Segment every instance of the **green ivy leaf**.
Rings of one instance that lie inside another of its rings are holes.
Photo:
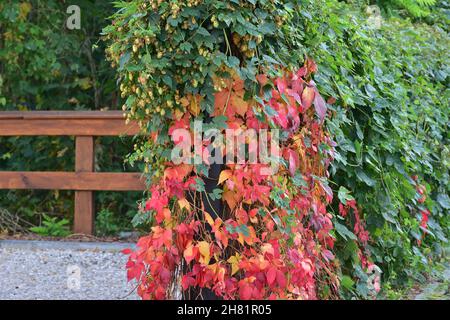
[[[342,186],[341,186],[338,191],[338,197],[342,204],[346,205],[348,200],[354,200],[354,197],[350,195],[350,191],[344,187]]]

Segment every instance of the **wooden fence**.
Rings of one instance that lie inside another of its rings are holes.
[[[75,190],[74,233],[93,234],[95,216],[93,191],[136,191],[145,189],[145,184],[140,173],[116,173],[94,172],[94,136],[111,136],[134,135],[138,133],[139,129],[136,123],[126,125],[121,111],[43,111],[15,112],[0,112],[0,136],[75,136],[75,172],[24,172],[0,171],[0,189],[35,189],[58,190]]]

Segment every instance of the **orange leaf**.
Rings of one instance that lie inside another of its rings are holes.
[[[227,248],[228,244],[228,235],[225,234],[225,232],[218,230],[218,226],[215,234],[216,239],[220,241],[224,248]],[[217,222],[217,219],[216,220]]]
[[[244,245],[245,239],[244,240],[244,235],[241,233],[239,233],[238,236],[237,241],[238,239],[238,242],[242,245]]]
[[[261,86],[264,86],[268,81],[268,77],[264,74],[260,74],[256,76],[257,81],[259,82]]]
[[[170,222],[171,218],[171,212],[169,208],[164,208],[163,211],[163,215],[166,222]]]
[[[245,115],[248,109],[248,104],[246,101],[239,97],[235,95],[233,95],[231,99],[234,108],[237,113],[242,116],[246,116]]]
[[[233,90],[237,93],[242,97],[244,95],[245,89],[244,91],[245,85],[245,84],[243,80],[238,77],[240,76],[236,75],[235,80],[233,84]]]
[[[229,190],[223,193],[223,198],[227,203],[231,210],[232,210],[236,207],[237,201],[235,196],[236,196],[234,192]]]
[[[235,255],[230,257],[227,261],[227,262],[231,264],[231,269],[232,267],[231,274],[232,275],[234,275],[239,269],[240,256],[237,252]]]
[[[205,211],[204,213],[205,219],[208,223],[210,226],[214,226],[214,221],[209,213]]]
[[[266,276],[268,285],[271,286],[274,282],[276,280],[277,274],[277,269],[274,267],[270,267],[266,274]]]
[[[188,265],[193,259],[194,259],[197,254],[198,250],[198,248],[192,246],[192,244],[188,244],[190,245],[184,250],[183,255]]]
[[[228,100],[229,96],[229,90],[225,90],[225,89],[221,91],[216,93],[215,94],[215,107],[214,105],[215,110],[214,110],[216,115],[218,114],[222,114]]]
[[[232,171],[230,170],[225,170],[221,171],[219,178],[218,184],[222,184],[225,181],[229,179],[232,175]]]
[[[192,98],[188,107],[189,110],[192,115],[197,116],[200,112],[200,104],[198,99],[196,98]]]
[[[208,265],[210,260],[210,245],[209,243],[205,241],[202,241],[198,243],[198,247],[201,255],[202,257],[200,260],[200,262],[202,262],[206,265]]]
[[[185,97],[184,97],[180,99],[180,102],[183,107],[187,107],[189,104],[189,100]]]
[[[315,92],[313,87],[306,86],[302,94],[301,99],[305,110],[309,108],[311,106],[315,96]]]
[[[256,233],[253,227],[251,226],[248,227],[250,235],[248,237],[244,237],[245,242],[249,245],[253,245],[258,240],[256,236]]]
[[[192,171],[193,167],[194,166],[186,164],[182,164],[180,165],[167,168],[164,172],[164,179],[173,179],[182,180]]]
[[[243,209],[238,209],[235,214],[236,216],[237,221],[243,224],[247,224],[248,220],[248,216],[247,212]]]

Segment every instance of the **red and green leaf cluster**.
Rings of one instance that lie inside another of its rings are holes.
[[[141,209],[153,212],[155,222],[149,235],[140,239],[137,251],[131,252],[127,266],[129,280],[136,279],[139,283],[138,292],[145,299],[160,299],[175,298],[179,287],[186,291],[193,287],[211,289],[216,295],[226,299],[315,299],[325,291],[327,298],[337,297],[340,284],[338,264],[333,253],[334,243],[332,214],[326,210],[333,198],[333,192],[327,184],[328,166],[333,159],[334,143],[324,129],[323,120],[326,115],[326,105],[310,77],[317,67],[309,58],[304,66],[293,72],[284,71],[283,76],[272,80],[262,74],[257,77],[262,88],[271,87],[268,98],[261,92],[257,99],[245,100],[242,80],[235,74],[230,78],[215,80],[226,82],[226,86],[215,94],[215,115],[226,114],[228,128],[256,129],[277,128],[288,134],[281,140],[280,152],[283,161],[277,173],[269,176],[262,173],[270,164],[228,164],[221,173],[218,182],[226,209],[226,218],[214,217],[205,210],[204,198],[198,188],[198,183],[203,177],[193,165],[165,163],[164,178],[151,187],[151,197]],[[341,207],[341,215],[346,216],[349,208],[353,209],[356,222],[354,228],[362,248],[367,244],[368,236],[353,199]],[[189,127],[190,118],[196,115],[195,107],[172,120],[172,128]],[[365,269],[370,266],[369,258],[361,251]]]

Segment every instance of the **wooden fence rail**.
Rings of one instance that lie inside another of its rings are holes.
[[[121,111],[41,111],[19,112],[13,112],[0,112],[0,136],[75,136],[75,172],[22,172],[0,171],[0,189],[36,189],[59,190],[75,190],[74,233],[93,234],[95,216],[93,191],[132,191],[145,190],[145,185],[140,173],[114,173],[94,172],[94,136],[111,136],[134,135],[140,132],[136,123],[126,124]]]

